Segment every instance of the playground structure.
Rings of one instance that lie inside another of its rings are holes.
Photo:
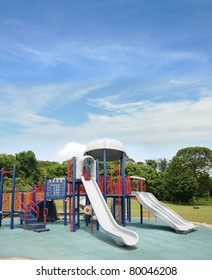
[[[33,229],[35,232],[48,231],[46,228],[46,218],[48,214],[48,211],[46,207],[43,213],[44,223],[38,223],[39,213],[39,209],[38,204],[42,200],[46,202],[45,191],[35,189],[38,187],[32,183],[32,189],[24,192],[16,190],[16,165],[14,165],[12,171],[4,171],[4,169],[1,170],[0,191],[0,228],[2,225],[2,220],[7,217],[10,217],[10,229],[14,229],[14,219],[15,215],[19,215],[21,222],[24,226],[24,229]],[[4,191],[4,175],[9,173],[13,174],[12,175],[12,185],[11,190]]]
[[[8,192],[3,191],[4,176],[6,171],[1,170],[0,193],[0,227],[4,218],[10,216],[10,228],[14,229],[14,215],[19,215],[24,228],[31,228],[36,232],[47,231],[46,224],[48,218],[51,221],[58,218],[53,201],[59,199],[63,199],[64,217],[64,225],[67,226],[69,222],[70,232],[75,232],[80,228],[82,208],[84,209],[85,219],[85,223],[91,227],[91,233],[94,229],[94,215],[96,218],[96,228],[98,231],[100,225],[105,232],[120,246],[132,246],[136,245],[138,241],[138,237],[136,233],[125,228],[127,221],[131,222],[131,199],[136,197],[140,205],[140,222],[143,223],[143,206],[165,222],[177,232],[186,233],[192,231],[195,227],[193,224],[183,219],[169,208],[160,202],[150,193],[146,192],[145,178],[134,176],[125,176],[125,150],[122,144],[118,141],[105,139],[91,141],[87,146],[83,158],[77,158],[74,157],[68,166],[68,175],[62,180],[50,180],[44,179],[44,184],[42,188],[32,185],[32,189],[28,192],[17,192],[15,189],[15,179],[16,169],[15,165],[12,172],[12,189]],[[116,177],[112,174],[108,175],[107,165],[107,161],[118,161]],[[100,162],[103,166],[103,175],[99,176],[99,168]],[[112,201],[110,210],[108,206],[108,198]],[[44,222],[38,224],[38,219]]]

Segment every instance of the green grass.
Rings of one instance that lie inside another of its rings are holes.
[[[196,205],[179,205],[171,203],[164,202],[164,204],[171,208],[181,216],[187,220],[194,222],[212,224],[212,204],[204,205],[198,205],[199,209],[195,209]],[[135,217],[139,217],[140,213],[140,205],[136,199],[132,199],[132,205],[131,203],[132,211],[132,216]],[[59,199],[56,203],[58,212],[62,212],[63,210],[63,201]],[[143,211],[143,215],[144,217],[148,217],[148,212],[144,207]],[[151,217],[155,217],[155,216],[151,214]],[[110,206],[110,201],[108,203]]]
[[[187,220],[195,222],[203,223],[212,224],[212,205],[201,205],[197,206],[200,207],[197,209],[196,210],[194,205],[179,205],[168,203],[164,203],[180,215]]]
[[[63,210],[63,200],[55,200],[56,205],[57,209],[58,212],[62,212]]]

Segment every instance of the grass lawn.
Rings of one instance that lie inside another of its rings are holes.
[[[212,204],[204,205],[199,205],[199,209],[195,209],[194,207],[196,206],[192,205],[179,205],[165,202],[164,204],[171,208],[181,216],[187,220],[194,222],[211,224],[212,226]],[[140,213],[140,205],[136,199],[132,199],[132,216],[135,217],[139,217]],[[56,203],[58,212],[62,212],[63,210],[63,204],[62,200],[57,200]],[[147,217],[148,213],[147,209],[143,209],[143,213],[144,217]],[[108,204],[110,204],[110,200],[108,198]],[[151,217],[155,217],[152,214]]]
[[[167,206],[171,208],[184,218],[190,221],[203,223],[212,224],[212,205],[198,205],[199,209],[195,209],[193,205],[178,205],[174,204],[166,203]]]

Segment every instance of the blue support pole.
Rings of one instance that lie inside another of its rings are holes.
[[[89,226],[90,220],[90,216],[89,215],[85,215],[85,221],[86,227]],[[90,202],[87,194],[86,192],[85,201],[85,205],[90,205]]]
[[[96,181],[99,187],[99,160],[96,160]],[[96,224],[96,229],[99,230],[99,223],[97,219]]]
[[[144,206],[140,205],[140,222],[142,225],[143,221],[143,207]]]
[[[96,160],[96,181],[99,186],[99,160]]]
[[[75,232],[76,230],[76,209],[75,205],[76,189],[76,157],[73,157],[72,161],[73,163],[73,174],[72,179],[73,177],[72,182],[72,214],[73,212],[72,217],[72,231]],[[70,214],[71,216],[71,213]]]
[[[64,217],[64,226],[67,226],[67,204],[66,200],[67,196],[66,197],[67,191],[67,187],[66,188],[66,193],[63,201],[63,205]],[[67,182],[67,177],[65,177],[65,186],[67,186]]]
[[[125,159],[124,152],[122,153],[121,162],[121,168],[122,184],[122,225],[125,226],[126,226],[125,208],[125,200],[126,196],[125,187]]]
[[[15,182],[16,174],[16,165],[14,165],[13,168],[12,184],[12,191],[11,204],[10,221],[10,229],[14,229],[14,210],[15,194],[15,186],[16,180]]]
[[[103,152],[103,156],[104,172],[104,191],[103,195],[106,201],[107,201],[107,160],[106,149],[104,149]]]
[[[44,208],[46,208],[46,204],[47,194],[47,178],[45,175],[44,182]]]
[[[46,215],[46,207],[47,193],[47,178],[45,175],[44,182],[44,211],[43,209],[44,213],[42,214]],[[45,223],[45,218],[44,220],[44,225]]]
[[[4,170],[2,167],[1,171],[0,188],[0,228],[2,225],[2,218],[3,202],[3,188],[4,176],[3,172]]]
[[[64,218],[64,226],[67,226],[67,203],[64,199],[63,204]]]
[[[80,187],[78,183],[77,188],[77,220],[78,230],[80,227]]]
[[[131,198],[129,195],[128,200],[128,219],[130,223],[131,221]]]

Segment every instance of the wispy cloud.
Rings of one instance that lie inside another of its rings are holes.
[[[94,106],[104,110],[110,111],[115,113],[115,114],[119,113],[123,113],[130,114],[136,111],[140,110],[146,106],[147,106],[148,102],[148,101],[129,102],[127,103],[119,103],[119,101],[121,98],[121,96],[119,95],[115,95],[111,96],[108,96],[94,99],[88,98],[89,103]],[[111,102],[114,101],[116,102]]]
[[[119,114],[111,116],[105,114],[99,115],[92,113],[88,113],[88,120],[76,126],[64,126],[62,123],[50,122],[45,123],[45,119],[38,119],[36,127],[28,127],[17,137],[16,141],[30,142],[33,147],[34,141],[40,134],[40,141],[51,142],[53,147],[58,147],[58,152],[55,151],[55,159],[59,150],[62,156],[68,146],[65,147],[70,141],[78,143],[83,139],[83,145],[89,141],[101,137],[111,137],[119,140],[131,147],[134,145],[148,151],[157,147],[169,148],[171,146],[183,147],[187,145],[209,145],[212,140],[212,117],[211,113],[212,101],[212,97],[203,97],[195,101],[181,101],[161,103],[150,102],[140,110],[126,114],[123,112]],[[60,142],[60,148],[57,146]]]
[[[111,81],[99,81],[95,81],[85,82],[77,83],[79,82],[71,83],[60,83],[30,86],[15,86],[11,84],[5,83],[0,83],[0,115],[2,123],[25,125],[31,126],[35,123],[58,122],[58,120],[54,119],[53,120],[45,117],[45,111],[50,112],[62,107],[67,104],[70,104],[75,101],[87,95],[91,94],[97,90],[105,87],[109,85]]]
[[[98,98],[88,96],[87,99],[90,105],[98,108],[110,114],[129,114],[134,113],[140,110],[144,110],[149,107],[153,104],[169,102],[172,100],[173,102],[183,100],[197,100],[205,96],[211,96],[210,90],[207,91],[206,89],[209,85],[200,79],[193,77],[192,78],[186,77],[177,76],[177,78],[174,77],[169,80],[168,79],[156,81],[150,85],[148,80],[147,84],[134,80],[134,85],[126,83],[123,85],[119,85],[118,84],[119,88],[115,90],[111,87],[108,88],[108,92],[120,92],[116,94],[116,93]]]
[[[83,38],[78,37],[75,41],[68,39],[54,40],[51,38],[50,42],[43,42],[39,44],[38,36],[44,36],[40,30],[38,34],[34,34],[32,40],[26,40],[22,41],[16,37],[11,45],[11,39],[3,38],[3,43],[0,47],[1,51],[0,56],[2,60],[19,63],[33,63],[37,66],[49,68],[63,65],[67,65],[76,70],[86,70],[91,69],[96,76],[100,70],[99,65],[102,65],[101,72],[113,75],[131,73],[131,75],[137,73],[139,68],[140,70],[148,68],[150,72],[156,68],[184,63],[205,64],[210,60],[209,54],[199,51],[170,49],[159,42],[155,42],[149,35],[143,36],[149,38],[147,43],[144,43],[144,39],[137,34],[121,39],[119,38],[107,39],[103,41],[96,38],[94,41],[88,40],[85,45]]]
[[[55,65],[57,61],[57,57],[52,55],[50,52],[42,50],[37,49],[33,47],[25,45],[18,43],[17,46],[17,50],[19,50],[19,52],[18,52],[20,56],[25,57],[25,59],[33,61],[37,61],[39,63],[43,64],[47,66],[51,66]]]
[[[102,115],[98,116],[93,114],[89,114],[89,121],[84,129],[87,131],[92,131],[92,127],[95,127],[99,135],[106,136],[115,137],[129,143],[138,143],[145,146],[158,145],[168,146],[169,144],[178,142],[182,144],[185,143],[197,143],[210,142],[212,138],[212,133],[211,129],[212,123],[212,115],[211,111],[212,105],[212,98],[201,98],[196,101],[181,101],[162,103],[156,103],[150,102],[140,110],[131,114],[124,114],[113,116]]]

